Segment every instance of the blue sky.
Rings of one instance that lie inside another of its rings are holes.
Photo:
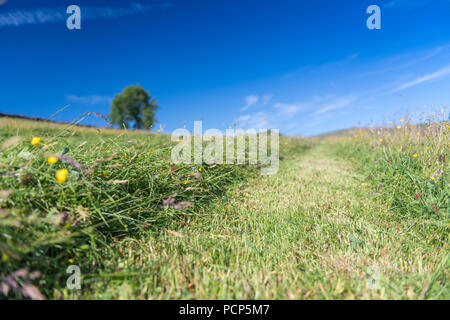
[[[442,108],[450,102],[450,0],[349,0],[309,1],[287,0],[156,0],[115,1],[57,0],[50,1],[0,0],[0,111],[48,118],[65,105],[71,105],[52,119],[70,121],[87,111],[108,114],[112,97],[126,86],[138,83],[151,92],[161,106],[156,117],[167,133],[186,124],[191,129],[194,120],[203,120],[203,127],[223,129],[233,124],[243,128],[279,128],[282,133],[292,135],[311,135],[359,125],[377,124],[401,117],[407,111],[413,114]],[[82,30],[66,29],[66,7],[72,4],[80,5],[82,13]],[[381,6],[381,30],[368,30],[366,8],[372,4]],[[101,120],[93,118],[84,122],[101,125]]]

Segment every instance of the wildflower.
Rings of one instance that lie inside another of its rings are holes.
[[[400,119],[400,123],[403,123],[404,122],[403,118],[401,121]]]
[[[56,174],[56,179],[57,179],[59,183],[63,183],[67,180],[68,170],[66,169],[60,169],[62,170],[58,170]]]
[[[58,158],[54,156],[50,156],[50,158],[49,156],[47,160],[48,162],[48,163],[52,165],[52,164],[56,164],[59,160]]]
[[[418,156],[418,154],[416,153],[412,156],[415,158],[419,157]]]
[[[407,132],[405,132],[404,135],[407,136],[410,134]]]
[[[397,129],[400,130],[401,128],[400,124],[398,127],[397,125]]]
[[[157,133],[160,133],[161,130],[160,131],[158,128]]]
[[[186,185],[190,182],[186,180],[187,181],[184,181],[185,186]]]
[[[74,263],[75,260],[73,259],[69,259],[68,262],[70,263]]]
[[[32,145],[35,146],[39,146],[42,142],[41,138],[39,137],[33,137],[33,138],[31,142]]]
[[[133,145],[130,147],[133,149],[135,149],[135,146]]]
[[[199,168],[198,171],[201,172],[202,170],[202,168]]]
[[[434,182],[435,178],[434,175],[433,177],[432,175],[431,180],[433,180]]]

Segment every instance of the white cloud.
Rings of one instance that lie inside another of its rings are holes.
[[[254,114],[249,114],[241,116],[235,121],[236,123],[237,128],[248,129],[262,129],[269,128],[269,123],[267,114],[263,112],[258,112]]]
[[[262,100],[262,104],[266,104],[270,102],[272,100],[273,96],[274,95],[263,95]]]
[[[340,109],[347,106],[356,100],[358,98],[355,96],[349,96],[323,106],[315,112],[313,113],[316,115],[324,114],[337,109]]]
[[[0,27],[9,26],[17,26],[29,24],[42,24],[61,21],[65,21],[69,16],[66,12],[66,8],[36,8],[38,9],[26,10],[18,10],[5,12],[0,14]],[[169,3],[164,3],[157,5],[145,5],[138,3],[132,3],[130,7],[125,8],[101,7],[81,7],[81,13],[82,19],[111,19],[123,16],[131,15],[151,10],[157,8],[167,8],[172,5]]]
[[[323,97],[319,96],[314,96],[310,101],[302,103],[291,104],[281,103],[277,103],[273,106],[278,110],[279,110],[279,115],[281,116],[285,116],[290,117],[296,114],[301,111],[308,109],[315,105],[320,101],[324,99]]]
[[[267,94],[260,97],[259,95],[249,95],[245,97],[245,104],[241,109],[241,111],[245,111],[251,107],[257,104],[264,105],[268,104],[272,99],[273,97],[273,95],[272,95]]]
[[[298,104],[292,104],[276,103],[274,106],[275,108],[279,110],[281,115],[290,116],[292,116],[300,111],[304,109],[304,105]]]
[[[245,97],[245,106],[241,108],[241,111],[245,111],[246,110],[252,106],[259,102],[259,96],[255,95],[249,95]]]
[[[450,66],[446,66],[430,74],[425,75],[418,78],[412,81],[403,84],[392,90],[386,93],[390,94],[395,93],[396,93],[403,90],[423,83],[436,79],[443,77],[449,74],[450,74]]]
[[[439,55],[444,52],[448,52],[449,44],[444,45],[436,47],[422,53],[412,52],[397,55],[381,60],[380,63],[374,66],[373,70],[366,72],[360,74],[360,76],[371,76],[375,74],[379,74],[383,73],[392,72],[404,69],[410,68],[416,65],[431,59]]]
[[[66,95],[66,100],[73,103],[79,103],[87,105],[92,105],[103,104],[107,103],[107,104],[111,103],[111,102],[113,98],[109,96],[105,96],[99,95],[94,94],[85,96],[80,96],[69,94],[71,95]]]

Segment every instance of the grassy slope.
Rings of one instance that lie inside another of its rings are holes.
[[[450,298],[446,286],[448,274],[445,269],[446,249],[429,243],[432,234],[427,238],[419,228],[414,228],[414,219],[396,219],[395,214],[379,199],[373,198],[363,176],[357,173],[349,162],[335,156],[335,147],[326,143],[319,143],[304,155],[296,153],[283,161],[278,175],[254,178],[247,184],[228,192],[225,199],[190,220],[173,227],[177,233],[164,233],[158,238],[126,239],[103,254],[115,256],[114,261],[120,261],[118,266],[112,262],[104,274],[105,279],[99,281],[94,277],[93,292],[85,292],[83,298],[115,298],[274,299],[288,299],[309,298],[315,299],[372,298],[410,299],[423,298]],[[135,270],[135,275],[122,270]]]
[[[93,273],[102,277],[101,270],[110,263],[117,264],[112,255],[102,255],[101,251],[114,246],[123,238],[130,235],[137,239],[147,236],[156,237],[175,221],[180,221],[183,214],[192,215],[220,197],[227,188],[244,179],[252,172],[251,167],[224,165],[173,165],[170,160],[171,148],[174,144],[167,135],[136,133],[117,130],[101,130],[6,119],[0,119],[0,288],[11,297],[22,298],[37,290],[29,285],[34,283],[45,297],[65,297],[66,269],[71,264],[79,265],[83,275]],[[59,185],[55,177],[57,170],[65,168],[70,172],[67,181]],[[52,165],[46,162],[46,157],[53,154],[68,157]],[[173,205],[185,206],[180,209],[162,206],[163,202],[176,194]],[[42,146],[32,146],[30,142],[35,135],[42,138]],[[39,271],[41,275],[38,279],[32,271]],[[13,291],[12,279],[19,288]],[[22,137],[19,142],[15,136]]]

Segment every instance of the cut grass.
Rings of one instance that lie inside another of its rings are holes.
[[[81,294],[81,298],[154,299],[374,299],[416,299],[420,298],[441,299],[449,298],[448,287],[447,251],[442,242],[436,243],[434,234],[426,234],[414,219],[397,219],[385,204],[371,196],[371,191],[364,183],[364,177],[356,172],[348,162],[335,156],[336,147],[326,143],[317,145],[304,155],[298,154],[284,159],[278,175],[252,178],[248,183],[228,192],[223,200],[171,227],[176,233],[162,231],[158,237],[153,236],[142,239],[127,238],[119,242],[116,247],[104,250],[101,255],[114,258],[97,274],[85,275],[89,285]]]
[[[6,293],[9,298],[40,297],[30,293],[30,284],[36,285],[45,297],[60,299],[129,299],[353,299],[449,299],[448,255],[448,142],[444,124],[408,129],[408,138],[402,130],[361,131],[354,136],[344,135],[322,139],[282,138],[280,170],[277,175],[261,177],[253,167],[228,165],[173,166],[170,161],[171,143],[168,136],[116,130],[103,130],[0,119],[0,255],[0,290],[13,278],[20,288]],[[72,264],[79,265],[82,273],[82,290],[68,290],[66,268]],[[59,184],[55,177],[56,170],[64,168],[70,171],[67,183]],[[57,164],[49,165],[45,159],[50,154],[65,155]],[[178,208],[161,206],[175,195],[174,203],[194,204]],[[32,136],[42,137],[43,145],[34,148],[30,143]],[[414,144],[409,138],[411,134],[425,139]],[[10,138],[21,135],[22,141]]]

